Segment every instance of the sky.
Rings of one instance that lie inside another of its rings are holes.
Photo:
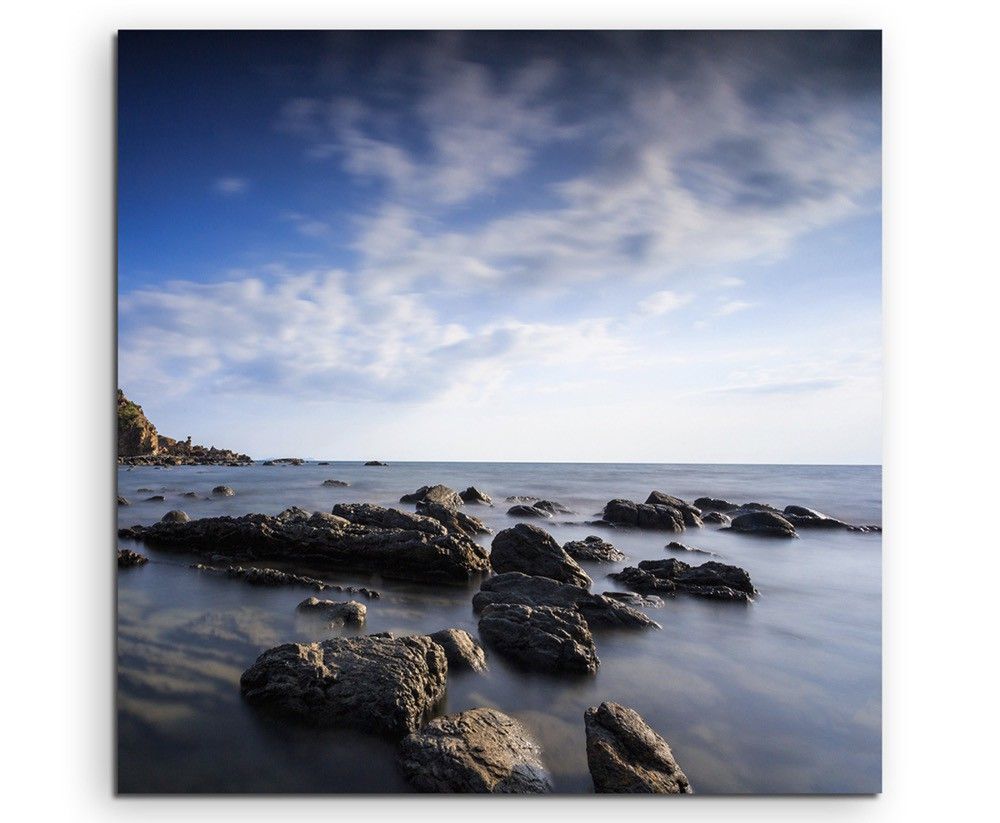
[[[881,463],[881,39],[875,32],[123,32],[118,37],[118,381],[163,433],[264,457],[293,456],[335,459],[742,463]]]

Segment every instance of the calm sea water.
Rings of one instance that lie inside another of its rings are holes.
[[[679,596],[648,612],[663,630],[595,633],[602,668],[594,678],[578,679],[527,674],[488,651],[489,673],[449,674],[447,712],[492,705],[520,719],[537,737],[559,792],[592,792],[585,754],[584,709],[607,699],[630,705],[667,739],[697,793],[873,793],[881,789],[881,535],[815,531],[793,541],[757,539],[706,528],[686,531],[680,541],[719,553],[721,560],[746,568],[762,595],[749,607]],[[311,592],[296,588],[263,589],[191,570],[192,558],[137,546],[152,562],[118,574],[118,784],[120,792],[400,792],[408,789],[395,768],[393,743],[356,732],[312,729],[264,716],[240,700],[238,678],[262,651],[281,642],[319,640],[344,632],[298,614],[294,606]],[[467,507],[496,531],[517,522],[506,516],[505,495],[531,495],[559,501],[575,511],[576,525],[541,524],[561,542],[599,532],[630,557],[625,564],[583,564],[600,592],[619,588],[605,575],[640,560],[677,556],[696,563],[708,558],[664,551],[670,536],[651,532],[601,531],[583,524],[615,496],[643,501],[653,488],[691,500],[704,494],[734,500],[807,505],[852,523],[881,523],[881,467],[711,465],[399,463],[384,469],[339,462],[328,466],[120,468],[118,491],[134,504],[119,509],[119,525],[155,523],[167,509],[182,508],[193,518],[252,512],[276,513],[291,505],[327,512],[337,502],[362,501],[413,509],[396,501],[421,485],[443,483],[459,490],[473,484],[493,496],[496,508]],[[362,583],[381,590],[383,598],[368,602],[368,632],[425,633],[454,626],[477,634],[471,599],[477,586],[449,588],[385,581],[375,576],[325,573],[331,582]],[[236,488],[235,498],[192,500],[179,495],[193,490],[205,498],[221,482]],[[163,503],[145,503],[141,487],[166,496]],[[326,478],[347,480],[350,488],[323,487]]]

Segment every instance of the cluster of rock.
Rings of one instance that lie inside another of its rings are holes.
[[[638,593],[648,595],[669,595],[680,592],[702,597],[729,601],[750,602],[756,591],[747,572],[739,567],[713,561],[709,561],[698,566],[693,566],[675,558],[641,561],[637,567],[627,567],[609,577]]]
[[[572,514],[571,510],[557,502],[546,500],[534,500],[534,502],[529,503],[522,503],[512,506],[507,512],[508,516],[527,518],[550,518],[557,514]],[[527,499],[525,498],[513,498],[516,499]]]
[[[349,482],[337,479],[327,479],[322,482],[322,486],[333,487],[349,487],[350,483]]]
[[[626,560],[626,556],[612,544],[595,535],[590,535],[582,540],[566,542],[563,547],[564,551],[576,560],[599,562],[618,562]]]
[[[268,466],[288,465],[295,466],[300,466],[304,464],[305,460],[301,458],[278,458],[276,459],[271,459],[263,461],[261,465]]]
[[[148,562],[148,558],[141,554],[130,549],[125,549],[119,548],[117,551],[117,562],[118,568],[129,568],[142,565]]]

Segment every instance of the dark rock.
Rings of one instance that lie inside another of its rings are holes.
[[[471,486],[458,494],[465,503],[492,506],[493,502],[489,495],[473,486]]]
[[[400,743],[399,764],[404,774],[416,789],[423,792],[463,793],[534,794],[551,792],[551,779],[541,760],[540,750],[520,723],[499,711],[491,708],[478,708],[437,718],[404,739]]]
[[[400,498],[400,503],[437,503],[443,506],[456,509],[463,505],[462,498],[453,490],[443,485],[438,484],[433,486],[423,486],[413,493],[404,495]]]
[[[595,674],[600,665],[593,639],[586,622],[576,609],[541,607],[505,604],[493,604],[485,608],[479,622],[479,633],[483,640],[504,655],[528,667],[550,672],[566,672],[588,674]]]
[[[566,553],[576,560],[603,562],[618,562],[626,560],[626,556],[611,544],[597,536],[591,535],[579,541],[571,541],[564,544],[563,548]]]
[[[664,606],[664,602],[662,598],[654,595],[643,595],[633,592],[627,592],[607,591],[603,596],[625,604],[636,607],[658,608]]]
[[[267,466],[282,465],[288,465],[299,466],[305,463],[304,459],[298,458],[278,458],[264,461],[263,465]]]
[[[366,504],[338,504],[331,515],[294,508],[277,515],[251,514],[240,517],[213,517],[182,523],[160,523],[120,530],[119,534],[168,550],[303,563],[311,568],[354,569],[379,572],[386,577],[430,582],[465,583],[473,576],[490,570],[489,558],[485,549],[463,534],[449,532],[442,524],[431,518]]]
[[[735,510],[740,507],[737,504],[721,499],[705,497],[701,497],[694,500],[694,505],[703,511],[728,512]]]
[[[675,541],[671,541],[664,547],[668,550],[692,553],[701,554],[712,556],[717,556],[716,553],[710,551],[689,546]]]
[[[142,565],[148,562],[148,557],[129,549],[118,549],[117,554],[117,564],[119,568],[127,568]]]
[[[799,516],[791,514],[787,514],[783,517],[797,529],[838,529],[847,530],[852,527],[844,522],[833,518],[825,517]]]
[[[178,522],[182,523],[190,520],[189,516],[182,510],[172,510],[163,515],[160,522]]]
[[[573,514],[571,510],[557,502],[546,500],[538,500],[532,504],[533,508],[543,511],[550,515],[561,514]]]
[[[364,466],[379,467],[385,467],[390,464],[376,460],[371,460],[364,463]]]
[[[332,625],[343,625],[360,626],[365,623],[367,610],[365,605],[355,601],[337,602],[329,600],[320,600],[313,596],[299,603],[298,610],[313,613],[318,613],[325,619],[329,620]]]
[[[346,481],[334,479],[328,479],[323,481],[322,486],[342,487],[349,487],[350,483]]]
[[[669,746],[664,739],[649,727],[638,713],[631,709],[613,702],[605,702],[585,710],[586,743],[588,764],[596,793],[609,793],[691,794],[692,790],[687,778],[676,762]]]
[[[496,575],[483,581],[480,591],[473,598],[473,608],[478,611],[483,610],[492,604],[509,604],[535,607],[544,606],[577,609],[591,627],[638,628],[658,627],[656,623],[640,611],[606,596],[594,594],[579,586],[560,582],[546,577],[532,576],[516,572],[508,572]]]
[[[427,636],[396,637],[386,633],[354,638],[337,638],[310,644],[284,644],[264,652],[240,679],[241,694],[252,704],[320,727],[344,726],[395,736],[413,733],[444,698],[447,678],[447,663],[443,649]]]
[[[297,585],[312,588],[317,591],[332,591],[362,595],[369,599],[376,599],[381,596],[378,591],[362,587],[333,584],[319,579],[268,568],[234,566],[216,567],[203,564],[195,564],[192,568],[211,573],[222,574],[234,579],[240,579],[251,585],[272,586]],[[218,561],[219,555],[212,558]]]
[[[533,496],[519,495],[505,497],[505,502],[518,503],[527,503],[529,504],[534,502],[539,499]]]
[[[550,518],[552,514],[529,505],[519,504],[511,507],[507,512],[508,516],[527,518]]]
[[[438,503],[428,502],[419,502],[416,506],[417,513],[424,516],[433,518],[443,525],[452,533],[464,534],[470,537],[479,534],[492,534],[491,530],[479,519],[453,508],[447,507]]]
[[[212,488],[212,494],[218,496],[234,496],[236,493],[234,489],[228,486],[224,485],[220,485]]]
[[[124,497],[118,494],[117,499],[117,506],[129,506],[130,502]]]
[[[490,559],[493,569],[497,572],[521,572],[527,575],[537,575],[587,588],[591,585],[591,579],[548,533],[536,526],[522,523],[500,532],[493,538]]]
[[[680,592],[708,598],[749,603],[756,591],[747,572],[738,567],[711,561],[696,566],[692,566],[679,560],[672,559],[641,561],[638,567],[627,567],[618,573],[609,576],[639,593],[659,595]]]
[[[780,511],[775,507],[770,504],[755,502],[748,502],[740,505],[736,511],[737,514],[751,512],[771,512],[780,514]]]
[[[792,515],[803,518],[827,518],[828,516],[812,509],[796,505],[789,505],[784,508],[783,513],[785,515]]]
[[[646,595],[671,595],[675,593],[677,588],[673,580],[666,578],[660,578],[649,572],[630,566],[624,568],[619,572],[610,574],[609,577],[638,593]]]
[[[146,493],[148,494],[153,492],[153,489],[143,487],[136,490],[138,494]]]
[[[478,642],[466,631],[459,629],[451,628],[432,633],[428,636],[443,648],[451,671],[465,669],[480,672],[487,670],[485,654]]]
[[[776,513],[768,511],[752,511],[735,516],[728,530],[757,535],[788,538],[797,536],[795,528],[787,519]]]
[[[638,504],[632,501],[617,499],[607,502],[603,512],[603,519],[615,524],[645,529],[675,532],[683,532],[685,528],[684,513],[678,508],[660,504]]]
[[[146,498],[144,502],[161,502],[165,500],[165,497],[162,495],[153,495],[153,496]]]
[[[330,465],[330,461],[318,461],[317,464],[319,466],[325,466]]]
[[[182,494],[183,497],[187,498],[191,498],[193,499],[198,498],[198,494],[193,491],[189,491]]]
[[[704,523],[719,525],[729,525],[731,522],[731,518],[725,514],[715,511],[709,511],[702,515],[703,524]]]

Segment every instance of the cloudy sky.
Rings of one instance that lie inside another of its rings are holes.
[[[382,33],[179,33],[121,33],[119,44],[119,384],[165,433],[265,456],[367,459],[881,463],[881,103],[880,38],[872,33]]]

